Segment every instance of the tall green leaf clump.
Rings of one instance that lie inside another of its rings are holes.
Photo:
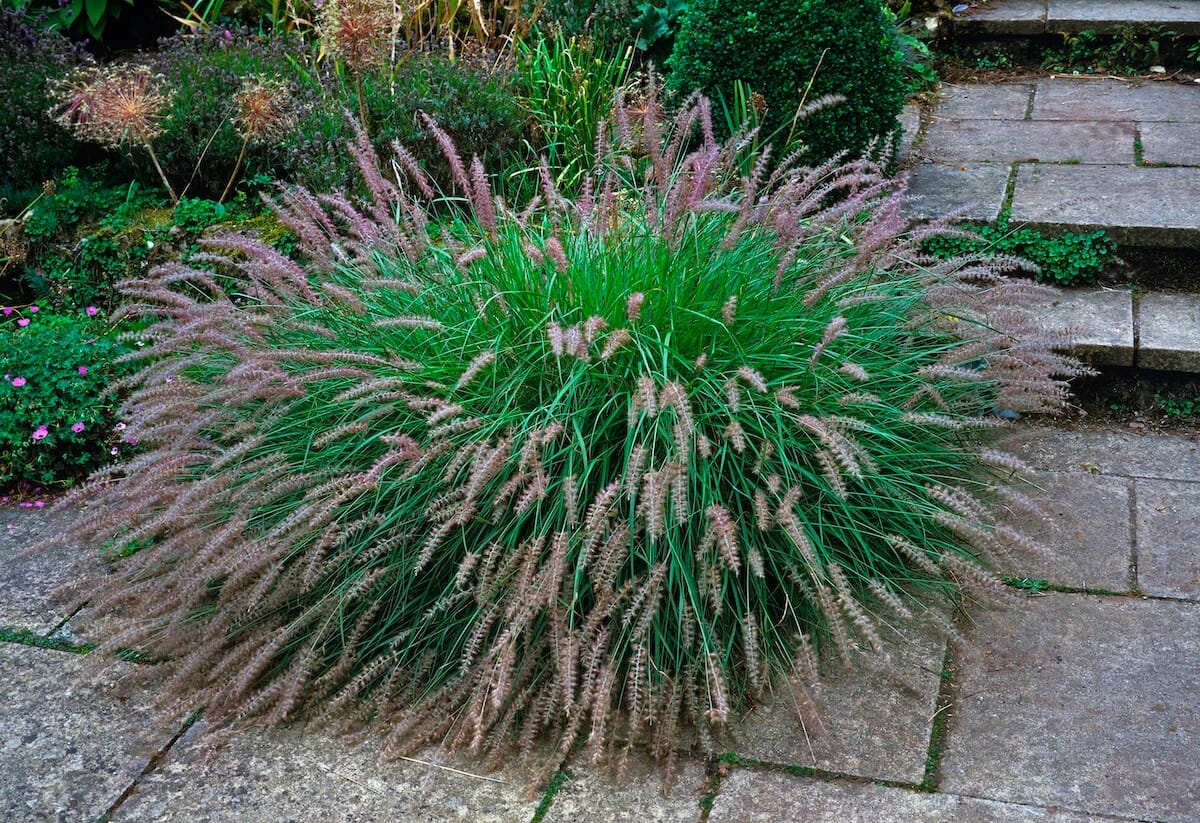
[[[685,94],[697,89],[712,97],[731,98],[737,80],[766,97],[762,131],[780,149],[789,149],[796,140],[804,142],[804,161],[815,164],[844,152],[853,157],[900,128],[897,120],[907,93],[901,56],[894,44],[895,32],[880,3],[870,0],[694,0],[685,16],[669,63],[671,88]],[[834,94],[842,101],[797,120],[798,109]],[[878,155],[890,160],[891,145],[884,145]]]
[[[408,753],[430,743],[498,755],[545,740],[561,759],[581,740],[600,760],[638,745],[668,759],[691,727],[705,746],[777,676],[813,672],[815,650],[881,649],[887,622],[908,619],[921,601],[990,582],[983,561],[1029,543],[989,514],[990,469],[1011,473],[1015,461],[982,447],[993,409],[1054,409],[1075,366],[1015,308],[1040,286],[1006,280],[988,260],[932,261],[902,232],[901,197],[870,163],[736,176],[739,143],[714,140],[708,103],[699,99],[666,126],[654,97],[636,109],[620,103],[596,169],[573,200],[546,183],[539,199],[518,215],[493,197],[480,162],[466,163],[439,130],[462,208],[427,210],[436,190],[406,151],[395,159],[403,184],[381,175],[364,137],[355,148],[372,199],[365,203],[288,188],[274,205],[298,243],[294,259],[247,235],[216,239],[206,269],[170,266],[127,284],[128,312],[151,320],[124,419],[144,452],[78,495],[91,503],[74,533],[139,549],[80,590],[110,647],[134,648],[165,662],[155,670],[204,703],[211,720],[349,717],[385,735],[387,752]]]

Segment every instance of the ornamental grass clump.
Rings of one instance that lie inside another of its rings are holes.
[[[217,725],[246,720],[336,719],[379,731],[393,755],[433,744],[480,753],[553,751],[555,764],[581,742],[600,761],[641,746],[667,760],[691,728],[705,747],[777,677],[811,672],[821,646],[845,655],[883,647],[884,621],[904,620],[925,601],[992,584],[983,562],[1029,543],[988,513],[989,472],[1011,474],[1014,460],[983,448],[982,435],[1002,424],[990,411],[1055,409],[1076,366],[1015,310],[1039,285],[1004,279],[990,260],[935,261],[919,253],[921,234],[902,236],[901,197],[868,161],[808,170],[780,163],[770,175],[736,179],[739,143],[714,141],[707,101],[695,99],[668,125],[653,98],[635,116],[622,104],[581,197],[569,201],[547,183],[540,199],[516,215],[493,197],[480,162],[466,163],[440,131],[462,207],[426,210],[437,191],[403,149],[396,157],[403,184],[381,174],[362,135],[355,149],[372,198],[366,203],[286,188],[273,206],[299,242],[294,258],[241,234],[214,239],[206,270],[171,265],[126,285],[126,313],[151,320],[123,416],[144,451],[79,494],[91,503],[75,533],[111,539],[126,552],[109,577],[79,587],[110,648],[137,648]]]

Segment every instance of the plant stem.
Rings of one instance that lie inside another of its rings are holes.
[[[169,182],[161,166],[149,140],[143,139],[143,143],[162,182],[166,188],[174,204],[178,204],[179,198],[175,191]]]
[[[233,186],[244,159],[248,144],[249,136],[245,136],[233,170],[227,183],[217,203],[223,203],[228,195]]]

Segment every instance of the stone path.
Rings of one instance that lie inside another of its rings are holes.
[[[636,761],[621,784],[579,762],[551,798],[528,793],[529,775],[509,768],[488,779],[415,762],[378,763],[373,750],[300,729],[241,733],[224,747],[209,751],[187,705],[165,715],[151,707],[152,692],[137,682],[132,664],[86,657],[63,648],[63,614],[47,603],[49,589],[91,562],[78,549],[25,559],[19,549],[51,529],[69,528],[69,516],[0,507],[0,665],[7,687],[0,701],[0,819],[16,821],[380,820],[399,821],[582,821],[944,821],[1195,821],[1200,801],[1200,586],[1200,444],[1194,438],[1100,428],[1059,428],[1023,423],[1008,433],[1005,445],[1033,466],[1045,517],[1022,523],[1050,548],[1046,557],[1016,561],[1004,573],[1027,582],[1000,606],[971,608],[959,622],[966,644],[945,643],[919,625],[899,636],[891,664],[847,672],[827,671],[818,717],[785,689],[737,728],[727,756],[716,762],[684,759],[672,794],[663,798],[658,774]],[[471,763],[439,761],[470,773]]]
[[[1132,26],[1160,25],[1179,34],[1200,34],[1200,0],[991,0],[975,1],[966,13],[955,17],[953,22],[955,34],[979,36],[1024,36],[1063,32],[1070,33],[1088,30],[1101,34],[1117,34]]]
[[[914,215],[920,218],[954,213],[964,219],[993,223],[1004,214],[1013,226],[1030,226],[1048,234],[1103,229],[1121,245],[1120,255],[1183,252],[1183,270],[1170,284],[1185,291],[1163,292],[1145,285],[1069,289],[1048,304],[1032,307],[1051,322],[1067,324],[1075,331],[1076,354],[1095,364],[1200,374],[1200,240],[1200,85],[1165,82],[1130,83],[1112,78],[1049,77],[1016,83],[945,85],[936,106],[927,116],[910,156]],[[1133,276],[1152,283],[1163,278],[1144,271]]]

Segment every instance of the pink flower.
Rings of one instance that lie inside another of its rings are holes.
[[[79,375],[88,375],[88,367],[84,366],[77,367]]]
[[[76,422],[71,426],[71,430],[75,433],[81,433],[85,428],[85,424],[82,422]]]
[[[95,316],[99,311],[97,307],[89,305],[85,310],[88,316]]]
[[[2,311],[5,316],[10,316],[13,312],[13,308],[9,306],[4,306]]]
[[[118,422],[114,427],[116,431],[122,431],[126,428],[126,424],[123,422]]]
[[[115,446],[110,449],[110,454],[114,455],[118,455],[120,450],[119,451],[119,447]]]
[[[17,320],[17,325],[23,327],[28,326],[31,322],[29,318],[21,318]]]
[[[28,310],[32,313],[36,313],[38,310],[39,312],[39,307],[35,304],[30,306]]]
[[[11,384],[15,387],[21,387],[26,385],[26,379],[22,377],[17,377],[12,379]]]
[[[40,425],[34,432],[32,436],[35,441],[40,440],[44,438],[48,435],[48,428],[44,425]]]
[[[45,504],[45,500],[34,500],[33,504],[35,508],[44,508]]]

